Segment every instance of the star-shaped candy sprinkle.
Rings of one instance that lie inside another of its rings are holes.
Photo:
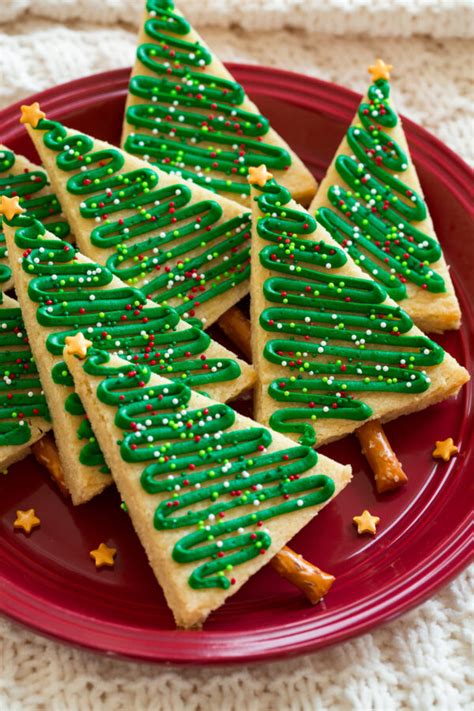
[[[26,510],[17,510],[16,515],[17,517],[12,526],[16,529],[22,529],[25,533],[29,535],[31,533],[32,529],[40,525],[40,519],[36,516],[35,511],[33,508]]]
[[[264,188],[265,184],[274,176],[267,170],[266,165],[262,164],[257,167],[249,167],[248,178],[248,182],[252,185],[256,184]]]
[[[80,332],[73,336],[68,336],[64,339],[66,344],[65,349],[68,354],[80,356],[78,357],[82,359],[86,357],[88,349],[92,344],[92,342],[84,337],[84,333]]]
[[[378,81],[376,80],[381,79],[390,80],[390,73],[393,67],[392,65],[385,63],[382,59],[377,59],[374,65],[369,66],[368,71],[372,76],[372,81]]]
[[[35,128],[36,128],[40,120],[45,118],[46,114],[41,110],[38,102],[34,102],[33,104],[29,105],[21,105],[21,114],[20,123],[24,124],[28,124]]]
[[[372,516],[368,510],[364,510],[360,516],[354,516],[353,521],[357,526],[357,530],[358,534],[369,533],[373,535],[376,533],[376,525],[379,523],[380,519],[378,516]]]
[[[25,211],[19,204],[19,196],[11,197],[11,198],[4,195],[1,196],[0,210],[1,214],[9,221],[13,219],[17,215],[24,213]]]
[[[118,549],[108,547],[104,542],[99,544],[98,548],[90,551],[90,556],[94,559],[96,568],[100,568],[105,566],[114,567],[114,559]]]
[[[441,459],[446,462],[450,460],[452,456],[458,453],[458,447],[454,444],[453,439],[450,437],[445,440],[440,441],[436,441],[436,445],[432,453],[433,458],[437,459]]]

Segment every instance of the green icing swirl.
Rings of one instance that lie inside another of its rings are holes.
[[[260,315],[260,325],[266,331],[276,335],[265,344],[264,358],[290,373],[274,380],[269,387],[270,396],[283,407],[272,414],[270,424],[276,431],[298,433],[302,444],[315,444],[314,424],[318,418],[365,420],[373,413],[364,399],[364,393],[377,392],[415,394],[429,389],[430,381],[422,368],[440,363],[445,353],[436,343],[421,335],[406,335],[413,325],[409,316],[399,307],[384,304],[386,293],[383,287],[370,279],[339,276],[337,270],[348,261],[344,251],[325,242],[312,239],[317,226],[316,221],[305,212],[287,206],[291,199],[289,192],[272,180],[267,183],[256,199],[262,216],[257,223],[257,234],[268,243],[260,252],[260,263],[273,274],[263,283],[263,293],[270,304]]]
[[[91,228],[90,241],[96,248],[116,250],[105,262],[111,272],[129,283],[140,287],[144,293],[158,303],[172,306],[185,318],[194,317],[196,308],[224,293],[249,277],[249,249],[246,245],[249,238],[250,213],[245,213],[220,223],[223,213],[222,205],[211,199],[192,202],[192,191],[185,183],[159,188],[159,175],[151,168],[120,172],[124,164],[124,156],[118,149],[94,150],[93,139],[82,134],[68,135],[65,127],[56,122],[42,119],[37,128],[44,132],[43,140],[46,147],[58,153],[57,165],[60,170],[74,173],[67,181],[67,189],[71,194],[85,196],[79,211],[82,217],[101,223]]]
[[[383,285],[392,298],[400,300],[407,297],[406,281],[410,282],[433,293],[445,292],[446,288],[443,278],[429,266],[441,259],[441,249],[437,240],[418,229],[415,224],[427,218],[428,212],[423,196],[414,191],[397,176],[408,169],[409,159],[403,150],[384,129],[394,128],[400,120],[390,104],[390,84],[381,78],[370,86],[368,94],[369,103],[362,102],[358,110],[360,124],[350,126],[346,135],[353,156],[340,154],[335,161],[336,170],[349,189],[333,184],[328,191],[328,197],[335,210],[323,207],[318,210],[316,218],[347,251],[357,264]]]
[[[191,390],[180,382],[149,386],[151,371],[144,365],[136,369],[129,365],[111,366],[108,354],[90,349],[82,367],[87,374],[102,378],[95,393],[100,401],[117,409],[115,423],[125,434],[119,443],[122,461],[142,464],[141,485],[148,494],[162,496],[154,512],[154,525],[157,530],[195,527],[175,544],[172,555],[177,563],[199,563],[188,579],[192,588],[229,588],[231,582],[226,575],[234,567],[263,553],[271,545],[271,536],[261,526],[266,520],[325,502],[334,494],[334,481],[326,475],[300,476],[316,465],[318,455],[310,448],[298,446],[272,453],[265,451],[272,441],[271,431],[257,426],[232,430],[236,414],[228,405],[215,403],[203,408],[190,408]],[[247,507],[256,506],[251,513]]]
[[[184,381],[191,387],[201,390],[211,385],[236,379],[241,373],[240,367],[234,359],[208,358],[206,352],[211,342],[210,337],[197,327],[182,323],[173,308],[158,305],[144,308],[148,301],[141,291],[125,285],[118,287],[110,286],[114,276],[107,268],[94,263],[76,261],[75,249],[65,241],[49,237],[41,223],[23,215],[17,217],[10,223],[18,227],[15,234],[15,245],[23,251],[22,269],[32,277],[28,287],[29,298],[37,305],[36,316],[39,325],[56,330],[46,338],[46,347],[53,356],[62,356],[66,337],[76,334],[80,330],[100,349],[118,353],[137,365],[148,364],[153,371],[172,379]],[[78,430],[78,437],[86,443],[80,453],[80,461],[87,466],[104,466],[104,460],[87,419],[83,419]],[[61,358],[52,369],[52,380],[58,385],[73,387],[73,380]],[[68,396],[65,403],[66,410],[70,415],[84,416],[84,410],[78,396],[74,393]]]
[[[239,108],[245,98],[245,92],[237,82],[204,72],[214,59],[206,46],[186,38],[191,29],[187,20],[176,12],[172,0],[148,0],[147,9],[149,16],[143,27],[148,40],[137,48],[137,58],[152,75],[132,75],[129,86],[130,93],[142,101],[138,104],[129,106],[126,113],[126,121],[135,131],[127,137],[124,147],[128,152],[147,157],[168,172],[175,172],[217,192],[248,195],[249,187],[246,181],[249,166],[257,166],[264,162],[269,169],[283,170],[291,164],[291,157],[286,149],[265,143],[264,139],[270,128],[268,120],[261,115]]]
[[[10,173],[16,162],[15,154],[9,150],[2,148],[0,152],[0,194],[9,197],[19,196],[21,205],[28,213],[47,224],[50,231],[62,238],[68,236],[70,231],[67,222],[62,219],[56,220],[57,216],[61,214],[61,207],[57,198],[53,193],[47,193],[35,197],[35,195],[49,185],[46,173],[40,169],[21,173],[17,175]],[[1,226],[2,219],[0,216],[0,285],[11,278],[11,270],[7,261],[7,249],[5,243],[5,238]]]
[[[39,417],[49,419],[49,414],[36,367],[28,343],[20,308],[0,308],[0,447],[26,444],[30,440],[31,430],[28,422],[28,418]],[[0,304],[3,300],[3,296],[0,292]]]

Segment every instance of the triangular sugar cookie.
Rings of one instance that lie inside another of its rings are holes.
[[[256,419],[303,442],[322,444],[350,433],[367,420],[379,419],[383,422],[424,408],[455,394],[469,378],[467,371],[439,346],[422,334],[402,308],[387,296],[385,290],[362,271],[305,209],[295,203],[286,189],[279,185],[267,174],[262,186],[253,185],[253,216],[251,297],[253,362],[257,372]]]
[[[308,205],[316,190],[316,183],[312,175],[283,139],[271,128],[269,123],[224,66],[171,1],[149,0],[145,4],[145,14],[138,39],[136,58],[129,86],[121,144],[129,152],[159,165],[162,169],[188,178],[225,196],[249,206],[249,193],[246,177],[249,167],[265,162],[299,202]]]
[[[178,626],[188,628],[202,625],[210,612],[218,607],[276,554],[350,479],[350,468],[318,455],[312,448],[297,446],[286,438],[238,414],[228,406],[195,393],[179,382],[171,382],[154,374],[144,365],[136,369],[122,359],[93,349],[88,350],[85,360],[76,358],[77,348],[64,349],[66,361],[111,469],[115,481]]]
[[[69,244],[47,232],[40,222],[20,214],[4,224],[16,289],[54,424],[56,440],[65,476],[65,482],[75,504],[89,500],[111,482],[102,454],[95,440],[62,358],[65,339],[83,330],[96,347],[119,352],[138,365],[146,361],[155,370],[223,400],[234,397],[253,383],[253,370],[198,328],[182,321],[174,310],[151,302],[138,290],[124,284],[107,269],[84,257]]]
[[[248,292],[250,221],[250,212],[238,204],[194,184],[163,172],[111,145],[67,128],[55,121],[40,119],[34,127],[27,123],[27,128],[68,217],[81,252],[98,263],[106,264],[113,273],[127,283],[141,289],[148,297],[161,304],[173,306],[183,318],[198,317],[206,328]]]
[[[37,370],[29,344],[19,305],[16,301],[0,292],[0,470],[4,470],[10,465],[28,455],[30,446],[39,439],[51,428],[49,413]]]
[[[371,69],[373,80],[328,170],[310,207],[310,211],[363,270],[384,286],[391,297],[398,301],[419,327],[426,332],[437,332],[460,327],[461,313],[449,273],[408,147],[401,120],[394,105],[389,80],[391,67],[379,60]]]
[[[49,184],[47,175],[43,169],[32,163],[22,155],[16,154],[5,146],[0,144],[0,198],[3,194],[8,197],[18,196],[20,205],[30,214],[44,222],[52,233],[61,238],[67,237],[70,233],[69,226],[61,212],[61,207]],[[12,276],[8,261],[8,256],[0,219],[0,288],[6,292],[12,285]]]

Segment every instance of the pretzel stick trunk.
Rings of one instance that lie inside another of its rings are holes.
[[[272,567],[285,579],[296,586],[299,590],[303,592],[308,599],[313,605],[318,603],[327,594],[335,580],[335,577],[323,571],[316,566],[305,560],[302,556],[286,546],[277,555],[275,555],[271,562]]]
[[[249,321],[238,307],[234,306],[224,313],[218,320],[218,325],[226,335],[240,350],[249,362],[252,362],[251,334],[251,325]]]
[[[392,449],[379,420],[373,420],[368,422],[356,430],[356,435],[362,448],[362,452],[366,458],[374,473],[376,488],[378,493],[382,493],[399,488],[408,481],[408,477],[404,472],[401,465]]]
[[[54,438],[51,434],[47,434],[31,446],[32,452],[37,461],[47,469],[51,477],[58,487],[64,496],[68,496],[69,493],[65,485],[64,474],[59,457],[58,452]]]

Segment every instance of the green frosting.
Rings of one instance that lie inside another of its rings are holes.
[[[278,408],[271,416],[270,424],[276,431],[299,433],[301,443],[314,444],[317,418],[364,420],[372,414],[371,408],[364,400],[364,393],[376,392],[412,394],[426,391],[431,383],[423,368],[442,362],[445,352],[435,343],[422,335],[406,335],[413,325],[409,316],[399,307],[384,304],[386,292],[382,286],[370,279],[339,276],[338,271],[348,260],[343,250],[314,239],[317,223],[306,211],[288,207],[291,197],[287,190],[271,179],[256,198],[262,216],[257,221],[257,234],[268,243],[260,252],[259,261],[272,275],[263,282],[263,292],[269,305],[260,315],[260,325],[266,331],[275,335],[265,344],[264,357],[268,361],[281,367],[282,376],[270,383],[269,392]]]
[[[357,264],[383,285],[392,299],[401,300],[407,296],[406,282],[410,282],[433,293],[445,292],[446,288],[443,278],[429,266],[441,259],[441,248],[436,240],[415,226],[429,215],[422,195],[414,191],[398,176],[407,171],[410,161],[402,147],[384,130],[395,127],[400,120],[390,104],[390,84],[381,78],[370,86],[368,94],[369,103],[361,102],[358,111],[360,123],[349,127],[346,138],[353,155],[340,154],[335,161],[335,169],[349,189],[335,184],[330,187],[327,194],[334,209],[323,207],[318,210],[316,218],[347,251]]]
[[[191,188],[183,182],[160,188],[158,173],[150,167],[131,171],[122,171],[125,159],[121,151],[113,148],[94,150],[93,139],[83,134],[68,135],[66,128],[59,123],[43,119],[38,124],[46,147],[58,153],[56,162],[59,170],[72,174],[67,181],[67,189],[71,194],[85,196],[79,210],[82,217],[91,220],[90,241],[96,247],[114,251],[106,263],[110,271],[131,285],[139,286],[143,293],[158,303],[172,306],[185,318],[194,318],[196,309],[249,278],[249,239],[250,213],[245,213],[221,222],[224,208],[212,198],[193,202]]]
[[[31,432],[28,420],[34,417],[50,418],[36,367],[29,346],[19,306],[12,308],[0,308],[0,447],[26,444],[30,440]],[[0,291],[0,304],[4,301]]]
[[[49,230],[59,237],[66,237],[69,233],[69,226],[62,217],[57,219],[61,214],[61,207],[58,200],[54,194],[48,191],[39,196],[35,195],[49,185],[46,173],[41,169],[25,172],[15,175],[10,172],[16,162],[16,156],[12,151],[1,148],[0,153],[0,194],[9,197],[19,196],[21,205],[28,213],[47,224]],[[2,219],[0,216],[0,285],[11,278],[11,270],[8,264],[5,239],[1,226]]]
[[[142,464],[141,485],[149,495],[162,495],[154,513],[154,527],[159,530],[195,528],[175,543],[172,555],[177,563],[198,563],[188,579],[192,588],[214,587],[228,589],[232,582],[227,576],[233,568],[265,552],[271,544],[271,536],[262,526],[269,519],[323,503],[333,495],[335,488],[333,480],[325,475],[300,476],[316,465],[318,455],[311,448],[298,446],[270,453],[265,451],[272,442],[271,431],[259,426],[232,429],[236,420],[235,412],[226,404],[210,403],[207,407],[194,408],[190,405],[191,390],[180,382],[149,386],[151,371],[147,366],[135,367],[125,364],[118,367],[109,364],[109,354],[90,349],[82,367],[87,374],[102,378],[96,390],[98,401],[116,408],[115,423],[124,433],[119,443],[122,461]]]
[[[127,108],[125,119],[134,132],[127,137],[124,147],[128,152],[146,157],[168,172],[175,172],[217,192],[248,195],[249,187],[246,181],[249,166],[257,166],[264,162],[269,169],[283,170],[291,164],[291,156],[285,148],[264,143],[270,128],[267,118],[240,107],[246,96],[241,85],[231,79],[225,79],[213,74],[213,56],[205,46],[188,36],[192,28],[187,20],[176,12],[172,0],[147,0],[148,17],[143,28],[146,40],[137,48],[137,58],[147,71],[147,75],[135,74],[130,81],[128,92],[140,102]]]
[[[173,308],[156,305],[145,308],[148,300],[140,290],[125,285],[117,287],[113,285],[113,275],[107,268],[91,262],[77,261],[75,249],[65,241],[49,237],[41,223],[28,216],[18,216],[10,223],[18,227],[15,234],[15,243],[23,252],[22,268],[31,278],[27,293],[35,305],[38,325],[55,330],[46,338],[46,347],[51,354],[61,357],[66,338],[82,330],[96,348],[118,353],[138,366],[147,363],[153,371],[172,379],[178,379],[199,390],[206,389],[211,385],[236,379],[241,373],[240,367],[234,359],[206,357],[211,338],[197,327],[182,323]],[[104,461],[79,399],[76,394],[70,394],[64,403],[68,413],[82,418],[77,435],[84,443],[80,456],[81,463],[92,466],[104,466]],[[73,387],[73,382],[64,362],[60,358],[52,370],[52,379],[59,386]]]

